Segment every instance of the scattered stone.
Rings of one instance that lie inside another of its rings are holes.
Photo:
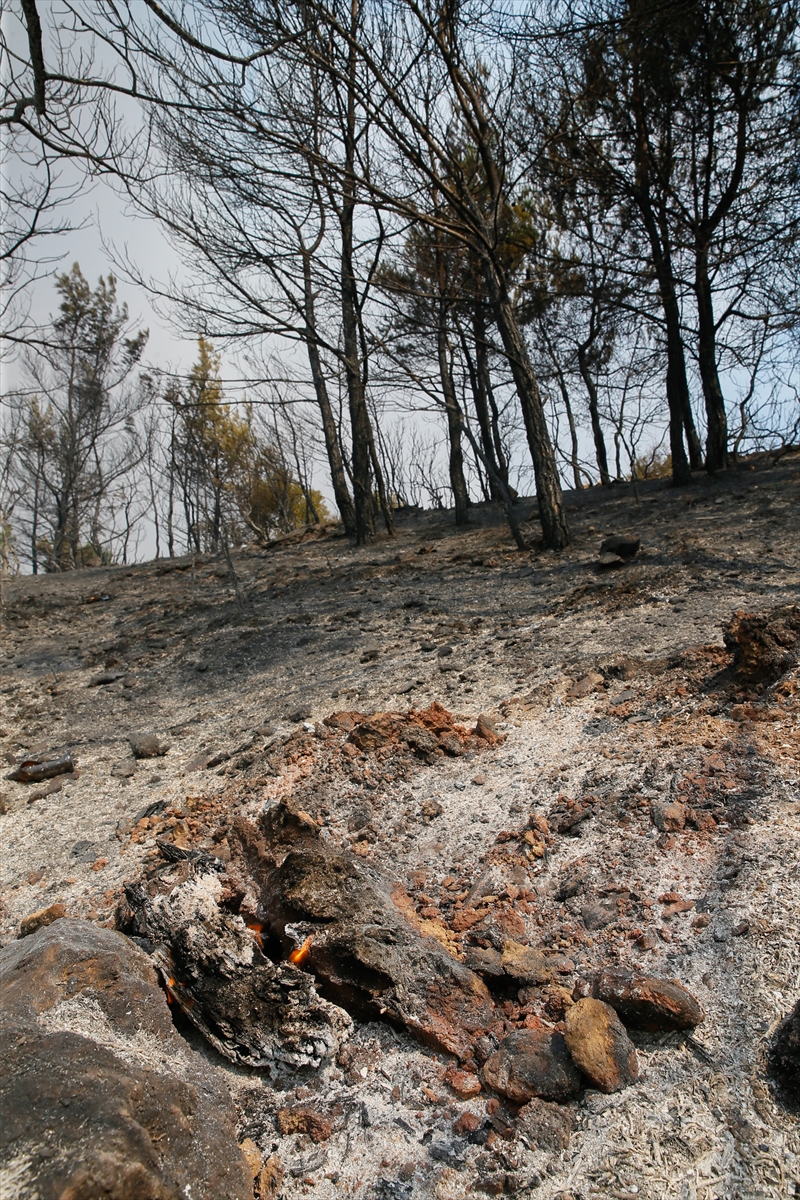
[[[0,1065],[0,1159],[14,1195],[131,1200],[142,1196],[160,1200],[190,1195],[198,1200],[251,1200],[253,1192],[252,1174],[236,1140],[233,1106],[220,1076],[202,1057],[194,1053],[175,1030],[166,1000],[148,956],[120,933],[68,917],[0,950],[0,1021],[4,1050]]]
[[[333,1119],[310,1108],[302,1108],[294,1109],[284,1108],[279,1110],[276,1115],[276,1124],[279,1132],[283,1135],[295,1134],[299,1133],[308,1135],[316,1144],[327,1140],[331,1137],[333,1130]]]
[[[610,535],[603,540],[600,549],[601,554],[610,554],[625,559],[633,558],[638,553],[641,543],[640,538],[622,535]]]
[[[60,903],[55,903],[32,913],[21,920],[19,938],[27,937],[58,920],[67,916],[66,908]]]
[[[604,682],[604,677],[600,674],[596,672],[589,672],[589,673],[571,684],[566,693],[567,699],[576,699],[583,698],[600,689]]]
[[[490,744],[501,744],[505,739],[504,735],[499,733],[493,720],[486,713],[482,713],[478,716],[474,731],[474,735],[482,739]]]
[[[612,897],[598,901],[593,901],[583,906],[581,914],[583,923],[587,930],[594,931],[602,929],[618,919],[618,908],[616,902]]]
[[[656,828],[662,832],[677,832],[684,829],[686,822],[686,809],[684,805],[678,802],[658,800],[653,800],[650,804],[651,819]]]
[[[482,1123],[481,1118],[476,1114],[466,1109],[453,1124],[452,1128],[454,1133],[460,1136],[467,1136],[478,1130]]]
[[[284,1178],[284,1169],[278,1154],[272,1154],[262,1168],[256,1181],[255,1194],[258,1200],[272,1200],[279,1194]]]
[[[86,686],[90,687],[94,687],[112,684],[124,676],[124,672],[106,671],[93,677]]]
[[[531,1100],[520,1109],[517,1119],[517,1129],[535,1148],[557,1154],[568,1149],[575,1116],[574,1106],[570,1104],[558,1104],[537,1097]]]
[[[600,553],[595,563],[599,569],[603,570],[620,567],[626,563],[624,559],[618,555],[607,553]]]
[[[481,1090],[481,1083],[477,1076],[470,1072],[453,1067],[452,1066],[445,1074],[445,1081],[461,1099],[470,1099],[479,1094]]]
[[[135,758],[132,757],[112,766],[110,774],[114,777],[126,779],[131,777],[136,773],[137,767]]]
[[[764,614],[736,612],[723,631],[725,646],[732,652],[737,673],[745,680],[770,682],[775,680],[800,662],[800,606],[779,606]]]
[[[705,1013],[701,1005],[688,990],[676,982],[638,975],[628,971],[603,971],[591,981],[587,989],[589,995],[613,1007],[625,1023],[631,1027],[651,1031],[668,1031],[694,1028],[704,1020]]]
[[[580,1076],[570,1057],[564,1036],[556,1031],[523,1029],[512,1032],[501,1043],[498,1049],[484,1064],[483,1071],[486,1084],[495,1091],[517,1104],[524,1104],[535,1097],[556,1101],[564,1101],[575,1095],[580,1087]]]
[[[375,661],[380,657],[381,650],[379,646],[373,645],[366,648],[362,653],[359,662],[364,663]]]
[[[768,1071],[775,1083],[781,1100],[794,1112],[800,1113],[800,1000],[792,1011],[785,1017],[776,1030],[768,1051]]]
[[[454,646],[451,644],[445,644],[438,647],[437,656],[440,658],[448,657],[452,655],[454,651]]]
[[[566,1043],[573,1060],[594,1086],[604,1093],[614,1093],[638,1079],[638,1064],[635,1049],[614,1009],[602,1001],[592,998],[578,1000],[565,1014],[565,1033]]]
[[[258,1147],[253,1140],[249,1138],[245,1138],[239,1145],[250,1169],[254,1182],[260,1174],[263,1165],[263,1161],[261,1153]]]
[[[170,748],[170,743],[152,732],[135,732],[128,735],[128,739],[133,754],[136,759],[148,759],[156,757],[164,757]]]
[[[516,941],[509,939],[503,945],[501,960],[501,964],[506,975],[522,984],[539,985],[549,982],[552,978],[553,970],[543,955],[537,951]]]

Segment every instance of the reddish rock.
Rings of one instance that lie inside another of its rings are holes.
[[[464,1111],[453,1124],[453,1132],[461,1136],[467,1135],[476,1131],[479,1127],[481,1123],[481,1118],[469,1111]]]
[[[445,1074],[445,1081],[458,1096],[463,1099],[469,1099],[479,1094],[481,1090],[481,1083],[477,1076],[470,1072],[452,1067]]]
[[[19,937],[24,938],[66,916],[67,912],[63,904],[56,903],[29,914],[21,921]]]
[[[565,1015],[565,1037],[567,1046],[574,1061],[593,1086],[605,1093],[614,1093],[638,1079],[638,1064],[635,1049],[614,1009],[600,1000],[586,998],[577,1002]]]
[[[624,971],[604,971],[591,982],[589,989],[590,995],[612,1006],[626,1024],[634,1028],[652,1031],[667,1031],[693,1028],[702,1022],[705,1015],[702,1006],[688,990],[676,982],[643,976]]]
[[[652,821],[656,828],[663,832],[676,832],[684,829],[686,822],[686,810],[683,804],[676,802],[652,801],[650,806]]]
[[[299,1133],[306,1134],[316,1143],[328,1140],[331,1136],[333,1131],[333,1119],[311,1108],[299,1108],[293,1109],[285,1108],[279,1110],[276,1115],[276,1122],[278,1130],[282,1135],[286,1135]]]
[[[486,713],[481,713],[478,717],[473,735],[493,745],[500,744],[505,740],[504,735],[499,733],[493,720]]]
[[[516,941],[509,939],[504,943],[502,952],[501,961],[505,974],[522,984],[546,984],[553,978],[553,969],[542,954],[535,950]]]
[[[503,1040],[498,1049],[486,1062],[483,1069],[486,1084],[500,1094],[517,1104],[523,1104],[535,1097],[557,1101],[567,1100],[577,1093],[580,1087],[580,1077],[570,1057],[564,1036],[556,1031],[523,1029],[512,1032]]]

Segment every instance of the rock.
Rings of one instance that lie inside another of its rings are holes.
[[[625,1023],[634,1028],[652,1031],[682,1030],[694,1028],[704,1020],[705,1013],[701,1005],[688,990],[676,982],[643,976],[625,971],[603,971],[589,984],[589,994],[613,1007]]]
[[[650,805],[651,818],[656,828],[663,832],[677,832],[684,829],[686,822],[686,809],[682,803],[659,800],[653,800]]]
[[[618,555],[607,553],[601,553],[596,560],[597,567],[602,570],[620,567],[624,564],[625,560]]]
[[[349,1014],[317,995],[312,977],[291,962],[272,962],[263,951],[260,937],[261,923],[248,927],[242,917],[220,906],[224,888],[216,871],[186,879],[187,862],[175,863],[175,879],[181,881],[170,889],[165,876],[160,877],[151,896],[144,884],[128,885],[125,890],[137,933],[156,944],[152,957],[173,1002],[218,1051],[230,1060],[253,1067],[267,1067],[279,1062],[294,1068],[316,1067],[335,1056],[353,1028]]]
[[[493,720],[486,713],[480,713],[473,732],[474,736],[478,737],[491,744],[497,744],[501,743],[505,740],[504,735],[499,733]]]
[[[457,735],[453,733],[440,736],[439,741],[439,745],[448,754],[453,757],[457,757],[461,756],[465,753],[465,749],[461,741]]]
[[[560,876],[556,895],[559,900],[564,901],[583,892],[591,877],[591,870],[585,862],[579,861],[572,863],[565,867]]]
[[[479,1094],[481,1090],[481,1083],[477,1076],[470,1072],[453,1067],[452,1066],[445,1074],[445,1081],[461,1099],[470,1099]]]
[[[421,924],[408,895],[400,885],[352,853],[333,849],[317,837],[291,849],[277,866],[269,849],[275,818],[261,821],[266,843],[248,823],[236,820],[227,838],[237,857],[236,869],[257,882],[262,918],[281,945],[289,950],[293,944],[286,930],[287,924],[303,939],[310,938],[304,966],[321,980],[328,995],[341,998],[342,1004],[399,1022],[420,1039],[461,1058],[471,1057],[473,1037],[494,1021],[494,1007],[484,982],[428,933],[435,923]]]
[[[617,902],[612,898],[602,900],[590,902],[583,906],[581,914],[583,923],[586,929],[593,931],[603,928],[617,920],[618,916]]]
[[[380,657],[381,649],[378,645],[372,645],[364,649],[364,650],[360,656],[360,662],[365,663],[375,661]]]
[[[106,1200],[167,1200],[190,1195],[198,1200],[245,1200],[252,1197],[252,1174],[236,1141],[232,1101],[215,1069],[193,1052],[175,1030],[166,1001],[147,955],[121,934],[87,922],[66,918],[0,950],[0,1022],[4,1046],[0,1069],[0,1170],[16,1196],[37,1196],[41,1200],[102,1197]]]
[[[258,1200],[271,1200],[278,1195],[283,1182],[284,1170],[281,1160],[277,1154],[272,1154],[267,1160],[256,1181],[255,1194]]]
[[[136,759],[146,759],[165,756],[170,747],[170,743],[151,732],[135,732],[128,735],[128,740],[133,754]]]
[[[600,549],[601,554],[612,554],[627,559],[634,557],[639,551],[641,543],[639,538],[622,535],[610,535],[602,541]]]
[[[474,1133],[481,1125],[481,1118],[469,1110],[465,1110],[453,1124],[452,1128],[454,1133],[460,1136],[468,1135]]]
[[[136,772],[137,768],[135,758],[129,758],[113,766],[110,773],[112,777],[127,779],[132,777]]]
[[[260,1174],[263,1165],[263,1161],[261,1153],[257,1145],[249,1138],[245,1138],[239,1145],[250,1169],[254,1182]]]
[[[102,686],[112,684],[124,676],[124,672],[106,671],[93,677],[89,682],[87,686],[92,687]]]
[[[56,921],[67,916],[66,910],[63,904],[55,903],[30,914],[21,920],[19,938],[30,936],[38,930],[52,924]]]
[[[764,614],[736,612],[723,631],[725,646],[732,652],[737,673],[746,681],[774,681],[800,661],[800,606],[779,606]]]
[[[767,1061],[769,1074],[775,1082],[781,1100],[794,1112],[800,1113],[800,1000],[779,1025],[770,1044]]]
[[[580,1087],[580,1076],[570,1057],[564,1035],[555,1031],[522,1029],[512,1032],[501,1043],[498,1049],[484,1064],[483,1071],[486,1084],[495,1091],[517,1104],[524,1104],[535,1097],[556,1101],[564,1101],[575,1095]]]
[[[638,1079],[638,1064],[635,1049],[614,1009],[602,1001],[592,998],[584,998],[565,1013],[565,1033],[566,1043],[573,1060],[595,1088],[605,1093],[614,1093]]]
[[[574,1105],[558,1104],[536,1097],[521,1108],[517,1117],[517,1129],[535,1148],[557,1154],[568,1148],[575,1117]]]
[[[533,984],[540,985],[548,982],[552,979],[553,971],[544,956],[535,950],[516,941],[509,939],[503,945],[501,961],[505,974],[522,984]]]
[[[504,977],[505,973],[500,953],[492,948],[469,947],[465,954],[465,963],[473,971],[485,978],[499,978]]]
[[[324,1115],[311,1108],[301,1108],[293,1109],[286,1108],[278,1110],[276,1117],[277,1130],[283,1135],[295,1134],[299,1133],[308,1135],[316,1144],[327,1140],[331,1137],[333,1130],[333,1118]]]
[[[604,677],[600,674],[596,672],[589,672],[589,673],[571,684],[566,693],[567,699],[574,699],[583,698],[600,689],[604,682]]]

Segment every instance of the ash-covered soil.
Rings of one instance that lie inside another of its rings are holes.
[[[0,936],[7,945],[29,913],[60,902],[68,914],[113,926],[124,910],[122,883],[155,877],[172,846],[229,860],[231,824],[286,798],[314,819],[327,846],[346,847],[406,888],[420,928],[461,960],[486,967],[508,939],[545,952],[556,973],[540,985],[512,988],[485,973],[498,1010],[484,1053],[514,1029],[560,1027],[575,990],[599,968],[626,966],[684,984],[705,1008],[706,1018],[692,1033],[632,1033],[639,1059],[639,1082],[610,1096],[592,1089],[534,1121],[487,1090],[463,1100],[450,1056],[415,1042],[404,1029],[356,1015],[354,1034],[332,1066],[268,1072],[233,1065],[206,1047],[237,1099],[240,1138],[253,1140],[285,1196],[460,1197],[471,1193],[696,1200],[800,1196],[800,1123],[775,1097],[765,1068],[770,1038],[800,995],[800,672],[795,664],[767,678],[744,674],[722,634],[736,612],[763,614],[800,603],[800,456],[794,453],[675,490],[659,482],[566,494],[574,541],[567,553],[516,552],[497,511],[478,505],[467,528],[457,531],[446,513],[400,515],[397,536],[356,550],[333,528],[234,557],[245,606],[240,609],[224,561],[198,558],[3,582],[0,753],[4,754]],[[8,780],[15,764],[71,750],[77,770],[36,784]],[[630,563],[599,569],[599,544],[609,533],[638,536],[642,547]],[[134,759],[129,738],[154,733],[163,755]],[[440,745],[394,734],[411,726],[436,734]],[[481,713],[501,737],[474,736]],[[666,805],[678,806],[683,827],[662,817]],[[182,1030],[197,1049],[206,1045],[188,1024]]]

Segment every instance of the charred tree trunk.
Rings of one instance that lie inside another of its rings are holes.
[[[437,332],[438,363],[447,419],[449,447],[449,477],[454,499],[456,525],[463,525],[468,523],[469,496],[464,476],[461,439],[462,433],[462,420],[449,363],[449,347],[445,322],[446,316],[444,310],[440,310]]]
[[[533,463],[544,547],[556,550],[564,549],[570,543],[570,534],[559,481],[556,461],[549,433],[537,380],[513,308],[511,298],[493,263],[486,259],[484,271],[495,320],[511,370],[521,407],[530,451]]]
[[[313,285],[310,260],[307,255],[304,259],[304,293],[306,344],[313,384],[320,414],[335,501],[341,517],[345,531],[350,537],[356,534],[355,510],[348,487],[340,448],[337,428],[329,397],[318,345]]]
[[[606,486],[610,485],[611,481],[608,465],[607,452],[599,414],[599,408],[597,388],[589,366],[587,354],[588,347],[585,343],[578,346],[578,360],[580,373],[587,391],[590,419],[595,450],[595,455],[602,485]]]
[[[726,410],[716,362],[716,333],[708,265],[708,244],[701,244],[696,247],[695,291],[698,316],[698,360],[704,396],[707,422],[706,469],[711,474],[728,466],[728,431]]]

